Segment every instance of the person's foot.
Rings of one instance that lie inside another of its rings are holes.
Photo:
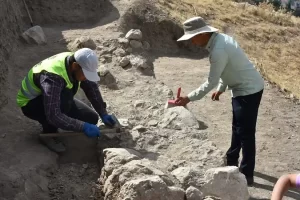
[[[66,149],[62,142],[57,138],[53,137],[54,138],[44,137],[39,137],[39,139],[41,142],[43,144],[48,147],[51,151],[53,151],[57,153],[61,153],[65,151],[66,151]]]
[[[248,186],[251,187],[253,186],[254,182],[254,178],[252,177],[246,177],[247,183]]]

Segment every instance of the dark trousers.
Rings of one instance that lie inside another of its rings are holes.
[[[240,150],[242,149],[242,153],[243,157],[240,166],[240,171],[247,177],[253,177],[255,165],[256,148],[255,139],[256,125],[258,112],[263,92],[263,90],[259,92],[251,95],[243,96],[232,98],[233,117],[232,128],[232,136],[231,145],[227,153],[227,165],[237,165],[239,157]]]
[[[93,124],[97,124],[99,116],[98,115],[94,110],[82,102],[72,97],[74,96],[68,92],[63,92],[61,96],[61,111],[68,116],[79,120]],[[58,128],[51,124],[47,121],[44,109],[43,99],[42,95],[34,99],[29,102],[26,106],[22,107],[23,114],[29,118],[37,121],[42,125],[44,134],[45,133],[56,133]]]

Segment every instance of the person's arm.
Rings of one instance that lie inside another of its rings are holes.
[[[81,82],[81,87],[89,100],[96,111],[100,116],[100,117],[107,114],[106,105],[106,104],[103,100],[102,96],[98,87],[96,83],[91,81],[86,80]]]
[[[71,118],[61,112],[61,106],[60,108],[61,101],[60,97],[61,93],[65,86],[65,82],[64,79],[58,76],[54,75],[41,75],[40,79],[40,83],[41,89],[43,93],[43,97],[45,113],[48,122],[52,124],[54,126],[65,130],[76,131],[83,131],[84,122],[81,121],[73,118]]]
[[[271,200],[282,200],[283,197],[285,192],[290,188],[293,187],[300,187],[300,175],[298,174],[288,174],[290,175],[285,175],[281,176],[275,185],[273,190]]]
[[[224,49],[218,49],[211,53],[210,65],[211,63],[210,69],[209,76],[206,82],[204,83],[197,89],[188,94],[188,98],[192,101],[199,100],[202,98],[215,87],[219,83],[220,77],[224,69],[228,62],[228,56]]]

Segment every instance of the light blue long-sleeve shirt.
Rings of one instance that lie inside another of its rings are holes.
[[[199,100],[202,98],[215,87],[218,85],[217,91],[224,92],[228,85],[228,89],[231,90],[232,97],[244,96],[256,93],[260,91],[264,88],[264,81],[262,77],[244,52],[233,38],[225,34],[218,33],[214,33],[211,37],[206,47],[209,52],[210,68],[209,76],[206,82],[201,85],[200,87],[188,94],[188,98],[192,101]]]

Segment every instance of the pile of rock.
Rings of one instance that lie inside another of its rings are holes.
[[[128,67],[133,67],[140,70],[144,70],[151,67],[152,63],[149,63],[148,59],[138,54],[142,53],[142,50],[146,50],[150,49],[150,45],[147,41],[142,41],[142,32],[137,29],[132,29],[126,34],[125,38],[120,38],[115,41],[111,40],[104,44],[97,47],[100,55],[100,62],[104,64],[106,63],[110,63],[114,60],[113,56],[118,64],[118,65],[126,69]]]
[[[182,189],[173,186],[174,184],[171,178],[164,173],[153,166],[149,160],[143,159],[143,155],[133,149],[113,148],[104,150],[105,164],[101,174],[101,182],[103,185],[103,191],[105,195],[104,200],[118,199],[145,200],[150,199],[179,200],[183,200],[184,196],[184,192]]]
[[[105,164],[102,170],[100,181],[102,185],[105,200],[119,200],[123,199],[138,200],[150,200],[154,199],[161,200],[190,200],[213,199],[208,196],[214,196],[221,197],[222,200],[245,200],[249,198],[245,177],[240,173],[237,167],[228,167],[209,169],[204,174],[200,171],[194,171],[184,168],[179,168],[173,171],[173,176],[160,170],[149,160],[144,158],[142,154],[132,149],[118,148],[110,148],[104,150]],[[199,186],[190,186],[194,184],[193,183]]]
[[[104,166],[102,170],[100,179],[105,196],[105,200],[111,199],[122,200],[120,199],[141,200],[153,199],[164,200],[216,200],[220,198],[223,200],[245,200],[249,198],[246,180],[237,167],[229,167],[211,168],[212,166],[223,166],[221,152],[210,142],[206,140],[204,136],[196,136],[199,126],[195,118],[190,111],[182,107],[174,107],[166,110],[159,120],[152,119],[153,125],[146,126],[140,125],[135,126],[129,133],[130,137],[124,139],[123,143],[127,148],[108,148],[104,150]],[[148,102],[138,99],[134,104],[135,109],[148,109]],[[168,122],[166,127],[162,129],[157,129],[163,124]],[[183,142],[183,137],[188,137],[187,143]],[[184,135],[177,131],[189,131]],[[129,140],[135,141],[131,145],[127,145]],[[173,112],[177,115],[170,120]],[[157,144],[165,146],[156,148]],[[180,130],[176,126],[180,127]]]
[[[101,79],[100,84],[106,85],[112,89],[117,88],[117,81],[110,68],[114,66],[120,66],[124,69],[128,69],[132,68],[138,71],[143,75],[147,75],[154,76],[154,70],[153,63],[147,57],[143,55],[143,50],[150,50],[150,45],[147,41],[142,41],[143,36],[141,31],[137,29],[133,29],[128,32],[124,38],[119,38],[116,40],[112,39],[102,42],[99,40],[95,41],[87,36],[78,38],[68,44],[68,48],[72,51],[76,51],[78,49],[86,47],[91,49],[96,50],[99,56],[100,65],[98,71]],[[96,43],[100,43],[99,45]]]
[[[149,50],[150,48],[150,44],[146,41],[142,41],[143,36],[142,32],[138,29],[132,29],[126,34],[125,38],[119,38],[118,43],[125,49],[121,53],[126,52],[132,55],[126,55],[125,53],[120,55],[120,53],[117,54],[115,52],[115,55],[119,57],[118,62],[119,60],[119,65],[124,68],[131,67],[132,67],[148,75],[153,75],[153,63],[149,61],[146,57],[140,55],[143,50]]]
[[[141,31],[138,29],[132,29],[126,34],[125,38],[129,40],[129,42],[130,46],[134,49],[137,49],[142,48],[146,50],[150,49],[150,44],[146,41],[142,41],[143,36]]]

